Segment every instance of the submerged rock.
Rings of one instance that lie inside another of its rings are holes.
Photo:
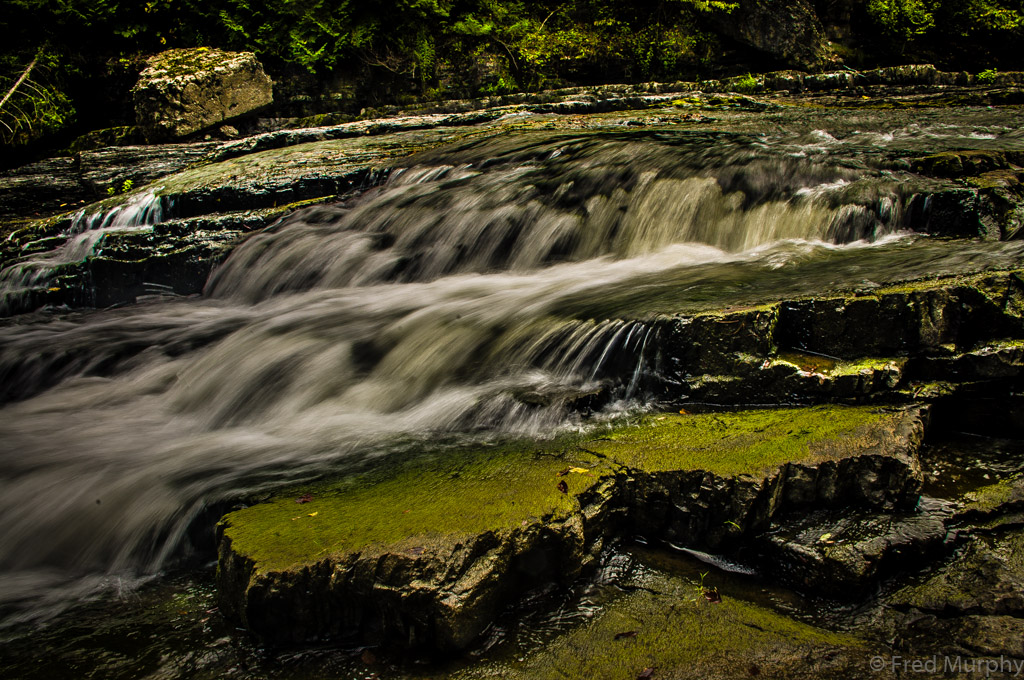
[[[679,544],[717,547],[765,528],[777,513],[796,508],[849,504],[883,509],[913,504],[921,478],[915,455],[923,427],[919,410],[885,412],[864,408],[819,407],[804,409],[723,414],[651,416],[599,438],[524,451],[511,448],[470,452],[392,467],[388,472],[299,490],[227,515],[221,522],[218,580],[224,611],[269,643],[292,643],[325,637],[390,642],[403,646],[441,650],[461,649],[474,640],[502,609],[533,584],[570,581],[595,562],[602,547],[616,536],[638,532]]]
[[[235,53],[206,48],[171,49],[150,58],[132,92],[138,125],[153,139],[182,137],[269,105],[272,101],[272,83],[252,52]]]
[[[591,678],[606,680],[635,680],[639,678],[697,679],[753,677],[815,679],[830,677],[867,677],[871,645],[851,634],[834,632],[795,620],[762,605],[735,598],[726,589],[721,592],[710,581],[703,584],[651,569],[638,580],[639,584],[598,611],[592,620],[557,638],[518,663],[491,662],[451,675],[452,680],[469,680],[498,677],[513,680],[567,680]]]
[[[1018,475],[1010,478],[1001,480],[994,484],[987,485],[966,493],[961,500],[960,505],[955,517],[958,522],[983,522],[991,520],[998,520],[1006,514],[1024,512],[1024,476]],[[1019,517],[1013,518],[1019,521]]]

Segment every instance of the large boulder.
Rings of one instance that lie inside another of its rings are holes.
[[[272,102],[272,82],[251,52],[228,52],[207,48],[169,50],[151,57],[132,91],[138,124],[150,138],[163,139],[185,136],[266,106]]]
[[[812,71],[819,70],[835,57],[813,5],[809,0],[794,0],[784,3],[771,0],[741,0],[738,7],[719,21],[718,29],[730,37],[769,55],[785,66]]]

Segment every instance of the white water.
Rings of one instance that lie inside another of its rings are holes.
[[[547,146],[496,164],[454,164],[407,169],[351,205],[309,209],[248,240],[209,281],[205,299],[147,305],[36,324],[0,327],[0,370],[9,404],[0,410],[0,613],[6,606],[8,623],[38,616],[105,583],[158,572],[182,554],[188,529],[206,510],[248,493],[342,469],[356,460],[392,453],[413,442],[453,436],[468,440],[511,435],[544,436],[582,424],[571,404],[597,392],[607,414],[638,407],[645,379],[658,368],[659,348],[653,325],[609,312],[580,318],[564,311],[578,302],[627,297],[668,281],[685,297],[687,270],[713,265],[778,269],[793,260],[898,234],[906,198],[890,183],[863,190],[855,173],[790,160],[696,172],[658,147],[617,143],[576,147]],[[160,217],[140,204],[134,214],[97,218],[83,239],[33,266],[38,273],[87,253],[105,228],[140,228]]]
[[[35,288],[47,288],[63,266],[78,262],[85,262],[88,257],[94,254],[97,246],[106,235],[117,232],[134,231],[150,229],[161,221],[164,211],[164,201],[155,194],[155,190],[142,191],[110,210],[87,213],[83,210],[74,217],[70,226],[60,235],[67,240],[59,247],[0,270],[0,311],[8,306],[7,301],[22,295]],[[29,248],[36,244],[30,241],[25,247]]]

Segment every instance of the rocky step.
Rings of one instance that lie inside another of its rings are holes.
[[[665,358],[651,383],[667,400],[718,403],[768,403],[831,400],[933,399],[949,395],[962,385],[1017,384],[1024,370],[1024,305],[1024,286],[1019,272],[995,272],[977,275],[923,280],[847,293],[833,293],[746,308],[661,317],[654,322],[658,344]]]
[[[997,527],[1004,524],[1023,523],[1022,516],[1024,512],[1024,474],[1011,474],[995,483],[983,486],[968,492],[961,498],[953,519],[958,525],[977,526],[983,529],[990,527]]]
[[[840,512],[820,510],[797,517],[780,519],[781,526],[767,533],[760,541],[758,566],[765,572],[798,589],[840,598],[862,597],[885,578],[918,569],[952,550],[947,524],[953,513],[952,502],[923,497],[917,507],[910,511],[882,514],[862,510]]]
[[[665,106],[679,97],[730,92],[769,93],[780,91],[806,93],[869,91],[874,95],[907,93],[916,88],[942,92],[947,87],[1018,89],[1024,82],[1024,72],[1002,72],[987,81],[970,74],[943,72],[928,64],[896,66],[866,71],[849,70],[812,74],[796,71],[781,71],[752,76],[695,82],[649,83],[576,87],[465,100],[429,102],[412,107],[382,107],[377,118],[329,124],[332,114],[300,119],[266,120],[273,127],[285,126],[298,129],[278,129],[237,140],[201,140],[175,144],[134,145],[140,134],[137,128],[115,128],[93,132],[66,156],[46,159],[0,173],[0,234],[4,223],[12,224],[31,216],[44,217],[67,207],[91,202],[111,191],[123,191],[126,182],[137,187],[195,164],[213,162],[270,149],[312,142],[383,135],[418,130],[471,126],[497,122],[507,117],[531,113],[576,115],[609,111],[636,110]],[[749,100],[745,104],[757,109],[766,107],[769,102]],[[844,105],[872,105],[854,100]]]
[[[479,636],[499,611],[532,585],[569,582],[593,565],[608,540],[637,534],[678,544],[725,551],[768,529],[773,519],[788,510],[852,505],[889,511],[914,505],[922,477],[916,455],[924,429],[919,408],[886,411],[865,407],[823,407],[719,413],[650,415],[588,439],[522,447],[510,446],[444,453],[427,459],[384,466],[376,472],[297,489],[225,516],[220,524],[218,583],[224,613],[269,643],[292,643],[328,638],[442,650],[463,649]]]
[[[889,601],[890,606],[946,616],[961,615],[1006,615],[1024,618],[1024,530],[1019,527],[978,535],[951,561],[918,583],[907,586],[892,596]]]
[[[615,300],[603,300],[600,307],[567,310],[579,318],[634,318],[650,328],[652,358],[642,370],[642,387],[665,402],[692,409],[688,404],[818,403],[822,401],[854,403],[902,403],[927,400],[943,410],[942,421],[970,431],[975,426],[1010,428],[1009,435],[1018,437],[1021,402],[1013,396],[1024,370],[1024,288],[1021,272],[1007,271],[924,280],[845,293],[832,293],[749,307],[671,314],[662,311],[681,305],[678,299],[654,306],[638,296],[630,302],[629,316],[618,314]],[[211,268],[223,258],[236,240],[298,206],[287,205],[277,208],[163,222],[150,230],[110,233],[98,244],[98,257],[64,265],[45,287],[33,292],[35,304],[113,305],[153,297],[199,294]],[[565,394],[557,397],[583,411],[598,404],[602,394]],[[621,366],[607,365],[609,379],[631,379],[637,367],[635,356]],[[545,403],[552,395],[514,394],[523,403]],[[7,364],[3,369],[10,385],[23,368]],[[64,347],[63,355],[89,355],[95,349]],[[106,362],[81,362],[95,370]],[[47,371],[45,360],[31,371]],[[12,397],[0,387],[0,401]]]
[[[966,495],[955,520],[956,524],[974,523],[959,530],[966,539],[960,551],[944,564],[916,578],[909,584],[883,599],[880,618],[874,623],[879,635],[896,642],[896,653],[908,658],[938,658],[948,677],[958,670],[970,675],[972,666],[994,677],[1012,677],[1019,672],[1024,651],[1024,526],[1024,516],[1021,512],[1021,479],[1004,480]],[[966,669],[955,665],[968,663]]]
[[[207,274],[240,240],[243,233],[264,227],[286,211],[274,210],[317,200],[324,201],[352,195],[384,181],[396,160],[417,151],[449,144],[454,137],[470,134],[475,137],[498,134],[514,123],[504,120],[503,108],[481,112],[411,117],[269,133],[225,144],[210,143],[114,149],[83,155],[69,165],[62,160],[47,161],[34,170],[21,168],[0,181],[0,212],[15,214],[60,199],[66,208],[83,200],[71,185],[79,181],[91,197],[110,189],[115,195],[84,208],[24,225],[20,220],[15,231],[0,241],[0,268],[47,258],[83,228],[83,222],[95,222],[148,196],[161,204],[165,219],[184,220],[199,218],[205,224],[190,231],[179,228],[152,231],[159,239],[118,236],[111,240],[132,241],[137,251],[149,249],[153,257],[188,250],[190,266],[145,263],[120,276],[89,276],[89,271],[109,268],[103,261],[93,267],[88,260],[103,256],[95,252],[50,277],[35,279],[29,290],[6,296],[1,313],[21,313],[48,304],[96,306],[130,302],[138,297],[138,285],[123,290],[115,287],[122,278],[170,287],[177,296],[199,291]],[[951,152],[962,168],[999,168],[978,176],[958,179],[925,180],[920,189],[930,199],[913,201],[912,228],[950,235],[1008,238],[1016,234],[1024,223],[1020,184],[1012,162],[1020,158],[1012,152]],[[951,161],[924,161],[917,163],[920,171],[942,176]],[[146,280],[153,269],[178,271],[189,278]],[[142,254],[119,259],[118,271],[150,257]],[[58,192],[48,197],[22,195],[35,190]],[[123,177],[111,175],[119,164],[131,169]],[[77,175],[69,179],[55,169],[60,166]]]
[[[47,306],[66,306],[76,308],[102,308],[134,303],[154,296],[179,297],[200,294],[212,270],[228,256],[234,247],[250,233],[266,228],[283,216],[299,208],[320,202],[324,199],[312,199],[270,208],[233,211],[218,214],[165,220],[148,228],[111,229],[106,231],[93,247],[91,255],[81,260],[56,265],[41,283],[24,290],[0,296],[0,313],[14,314]],[[42,237],[22,245],[23,262],[31,262],[32,256],[68,242],[65,237]]]

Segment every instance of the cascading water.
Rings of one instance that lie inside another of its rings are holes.
[[[871,187],[856,181],[864,172],[787,158],[769,161],[730,157],[709,166],[703,150],[675,149],[652,142],[567,139],[539,144],[526,154],[517,149],[490,159],[488,163],[415,167],[394,172],[389,182],[351,208],[326,208],[305,213],[304,218],[251,238],[209,281],[208,295],[252,302],[287,291],[427,280],[454,274],[500,270],[523,272],[559,262],[640,257],[679,243],[708,246],[724,253],[737,253],[787,239],[840,242],[876,237],[901,229],[903,208],[910,199],[895,181]]]
[[[9,623],[40,615],[113,579],[156,573],[182,554],[189,528],[211,508],[289,481],[306,479],[440,437],[462,441],[509,435],[543,436],[580,424],[580,404],[614,413],[629,408],[658,363],[657,327],[644,319],[668,297],[675,306],[717,286],[776,275],[767,286],[782,290],[792,263],[821,260],[823,270],[840,271],[836,258],[901,232],[914,195],[898,180],[864,169],[825,164],[788,149],[766,156],[764,148],[731,139],[701,139],[687,146],[655,138],[555,138],[522,136],[495,148],[463,148],[440,162],[427,156],[350,203],[306,209],[251,237],[210,277],[204,298],[161,302],[28,324],[0,325],[0,464],[0,612]],[[106,228],[139,228],[158,219],[158,203],[139,201],[135,215],[106,218],[50,258],[3,273],[3,287],[82,256]]]
[[[85,262],[105,236],[113,232],[149,229],[160,222],[165,209],[164,200],[156,195],[155,190],[148,190],[135,195],[123,203],[110,209],[88,214],[84,211],[79,212],[59,237],[66,239],[61,246],[38,257],[34,257],[0,270],[0,312],[17,307],[14,302],[34,289],[47,287],[62,268],[74,263]],[[30,242],[24,247],[32,248],[36,243]]]

